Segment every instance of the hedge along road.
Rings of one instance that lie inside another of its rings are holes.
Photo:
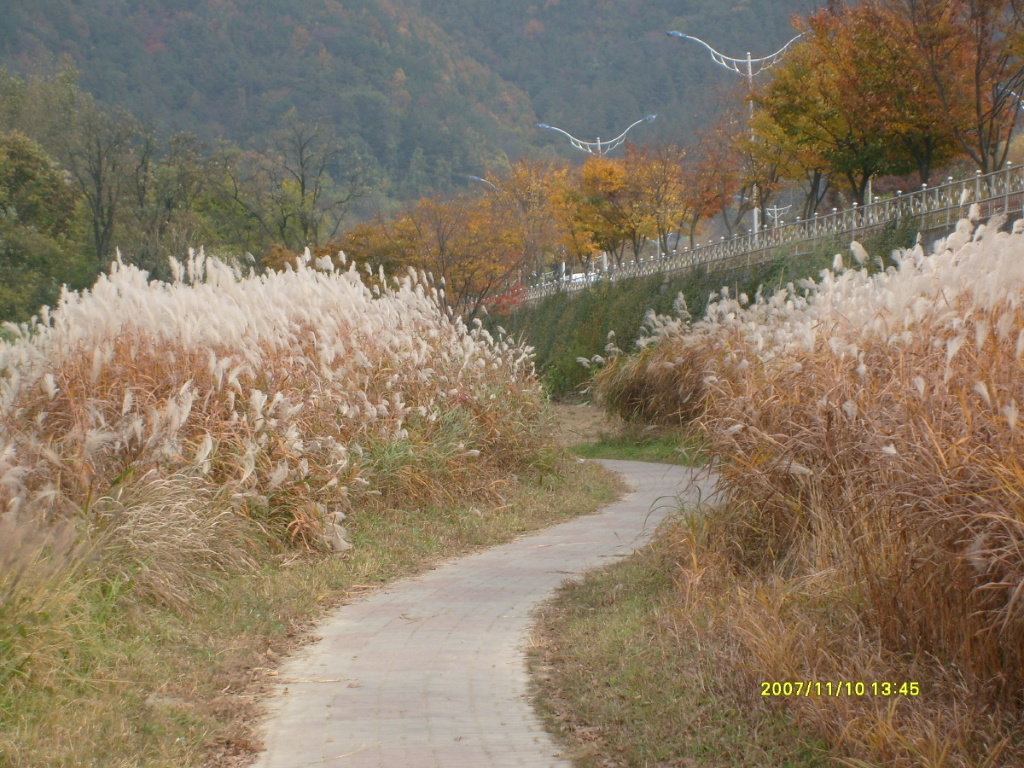
[[[543,727],[528,699],[528,678],[523,647],[530,633],[532,611],[565,579],[625,555],[643,544],[663,518],[680,507],[710,501],[713,483],[707,472],[687,467],[624,461],[600,462],[623,475],[633,490],[601,511],[446,564],[418,577],[402,580],[358,602],[343,606],[317,629],[321,640],[302,649],[281,668],[262,733],[266,747],[255,768],[301,768],[324,765],[395,768],[533,768],[571,768]]]

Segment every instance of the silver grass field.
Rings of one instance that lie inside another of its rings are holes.
[[[983,225],[965,219],[927,255],[921,246],[892,254],[896,266],[847,269],[841,256],[820,278],[752,299],[721,292],[700,321],[691,321],[681,305],[676,317],[649,317],[641,350],[613,360],[598,375],[598,394],[623,415],[702,426],[727,499],[721,508],[665,534],[677,552],[680,617],[711,611],[708,626],[750,706],[785,707],[803,724],[838,747],[847,765],[988,766],[1020,764],[1024,757],[1018,726],[1024,695],[1024,445],[1019,417],[1024,393],[1024,234],[1018,221],[1008,233],[996,217]],[[762,681],[918,681],[921,695],[760,698],[754,695]],[[869,264],[869,255],[854,242],[853,260]]]
[[[421,566],[416,564],[546,521],[539,508],[521,514],[509,502],[523,478],[557,482],[559,460],[546,435],[543,394],[527,348],[464,325],[422,273],[394,279],[307,256],[298,267],[266,275],[246,274],[200,252],[174,265],[174,281],[162,284],[118,260],[90,291],[63,294],[58,305],[20,326],[7,326],[0,348],[0,749],[4,765],[66,764],[153,765],[188,765],[233,727],[220,696],[202,688],[233,664],[254,666],[270,640],[254,633],[255,649],[239,648],[229,623],[279,625],[256,596],[287,594],[268,574],[294,574],[295,621],[306,620],[334,584],[364,585]],[[167,643],[189,649],[199,670],[182,678],[167,657]],[[225,601],[225,628],[206,626],[202,612]],[[227,659],[210,658],[214,631],[227,632],[216,652]],[[310,563],[338,561],[337,569],[301,565],[311,553]]]

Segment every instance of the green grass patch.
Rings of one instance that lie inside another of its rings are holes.
[[[672,432],[668,433],[639,430],[624,430],[618,434],[603,435],[599,441],[573,446],[570,451],[581,457],[591,459],[612,459],[696,466],[704,465],[705,457],[703,453],[704,445],[702,438],[698,436]]]

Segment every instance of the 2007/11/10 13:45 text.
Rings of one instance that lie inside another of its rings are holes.
[[[761,681],[761,696],[771,697],[814,696],[839,697],[844,696],[919,696],[921,685],[917,682],[891,682],[887,681],[877,682],[849,681],[791,681],[779,682]]]

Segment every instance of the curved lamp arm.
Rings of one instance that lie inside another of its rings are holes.
[[[499,187],[492,182],[484,178],[478,176],[467,174],[457,174],[463,177],[475,181],[480,182],[490,187],[495,191],[501,192],[500,191]]]
[[[622,144],[627,134],[632,128],[641,123],[650,121],[655,119],[658,115],[652,114],[638,120],[633,123],[617,137],[607,141],[603,141],[599,138],[593,142],[589,142],[578,139],[562,129],[543,123],[537,124],[538,128],[555,131],[566,136],[574,147],[590,154],[603,155]]]
[[[764,57],[752,58],[748,54],[747,58],[743,59],[726,56],[699,38],[676,31],[667,31],[667,35],[683,39],[693,40],[706,48],[710,53],[714,61],[725,68],[750,78],[756,75],[775,64],[786,50],[796,41],[804,36],[804,32],[796,35],[777,51]]]

